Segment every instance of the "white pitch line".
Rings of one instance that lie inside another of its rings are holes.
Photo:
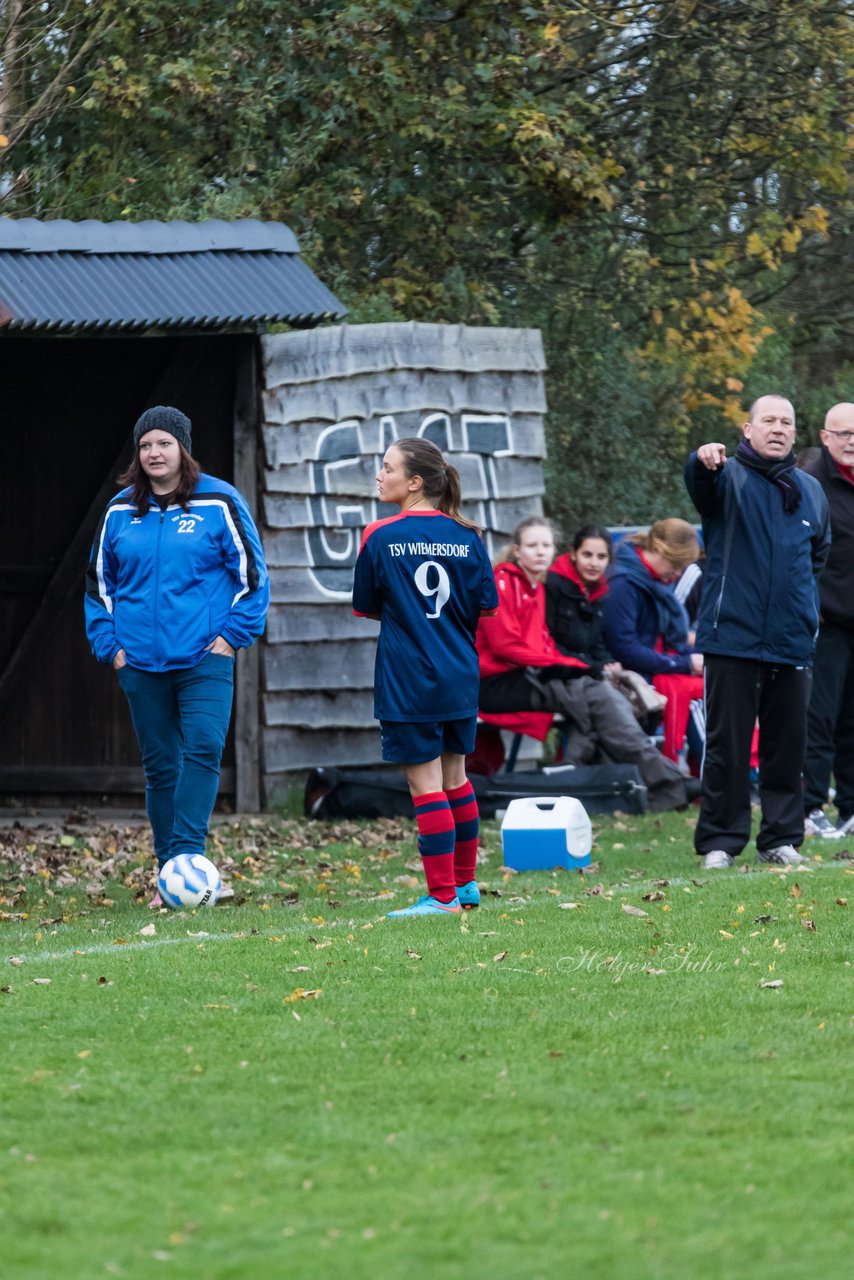
[[[658,887],[660,881],[667,880],[667,887],[679,887],[689,885],[697,886],[695,882],[703,876],[707,877],[703,882],[702,887],[722,880],[729,881],[741,881],[771,874],[789,876],[802,873],[810,875],[818,872],[834,870],[854,869],[854,863],[845,862],[835,863],[811,863],[787,867],[762,864],[750,867],[746,870],[718,871],[714,870],[708,871],[698,868],[697,873],[694,877],[672,877],[664,875],[651,879],[632,881],[620,881],[608,886],[611,891],[632,891],[649,886]]]
[[[183,943],[194,943],[198,945],[209,942],[240,940],[233,934],[205,934],[201,936],[171,937],[172,936],[154,937],[142,941],[102,943],[92,945],[87,947],[71,948],[60,951],[41,951],[30,955],[21,954],[14,957],[27,964],[57,960],[66,960],[71,958],[122,952]]]

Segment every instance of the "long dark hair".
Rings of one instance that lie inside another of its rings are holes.
[[[429,440],[418,437],[407,437],[393,442],[393,446],[402,454],[405,474],[408,480],[418,475],[422,480],[424,496],[440,511],[465,527],[481,532],[478,526],[461,515],[460,509],[462,500],[460,476],[456,468],[445,459],[440,449]]]
[[[132,485],[130,498],[136,508],[136,513],[140,518],[149,511],[152,491],[149,478],[141,467],[138,445],[130,464],[125,472],[117,478],[121,486]],[[202,468],[181,443],[177,441],[181,463],[178,484],[170,496],[171,501],[179,504],[185,511],[189,509],[189,500],[195,490]]]
[[[612,537],[609,531],[603,527],[592,524],[588,524],[582,527],[574,534],[571,545],[572,552],[577,552],[586,540],[591,539],[602,540],[607,546],[609,561],[613,560]]]

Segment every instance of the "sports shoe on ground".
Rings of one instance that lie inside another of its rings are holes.
[[[836,829],[837,834],[842,835],[849,835],[854,834],[854,813],[846,819],[840,819]]]
[[[426,894],[415,903],[407,907],[387,913],[388,918],[399,918],[432,915],[455,915],[461,913],[460,898],[456,897],[449,903],[443,903]]]
[[[839,827],[835,827],[820,808],[816,808],[805,817],[805,835],[810,836],[818,835],[826,839],[839,838],[846,833]]]
[[[802,855],[792,845],[784,845],[758,852],[756,861],[763,864],[786,865],[798,865],[806,863],[808,859]]]
[[[480,894],[478,885],[476,880],[472,880],[461,886],[457,886],[457,896],[463,910],[469,910],[478,908],[480,904]]]
[[[724,869],[732,866],[735,863],[733,857],[723,850],[712,850],[703,857],[702,865],[704,869]]]
[[[156,890],[154,895],[148,904],[148,909],[153,910],[162,908],[164,905],[158,890]]]

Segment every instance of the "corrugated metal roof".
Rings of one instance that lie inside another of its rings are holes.
[[[282,223],[245,219],[232,222],[213,220],[197,223],[183,221],[103,222],[92,220],[79,221],[0,218],[0,250],[24,250],[34,252],[138,253],[155,254],[234,250],[241,251],[299,253],[298,241],[292,230]]]
[[[276,323],[309,326],[347,314],[344,307],[299,258],[297,238],[284,224],[252,221],[189,223],[107,223],[0,219],[0,322],[7,331],[139,331],[151,328],[208,330],[250,328]]]

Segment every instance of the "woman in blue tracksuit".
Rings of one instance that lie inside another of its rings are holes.
[[[85,612],[88,641],[97,660],[112,664],[129,704],[146,775],[146,801],[159,866],[178,854],[204,853],[209,819],[217,794],[221,758],[231,713],[235,650],[252,644],[264,629],[269,600],[269,581],[259,536],[244,499],[232,485],[203,473],[191,455],[191,422],[177,408],[159,406],[145,411],[134,427],[134,458],[120,482],[127,486],[108,504],[98,527],[86,576]]]

